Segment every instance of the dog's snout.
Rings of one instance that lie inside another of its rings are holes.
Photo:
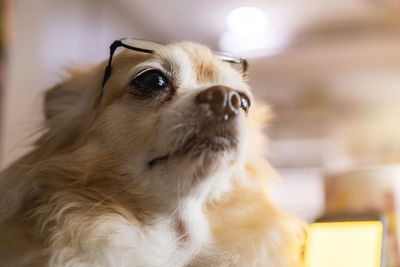
[[[228,119],[238,114],[240,108],[241,102],[240,96],[237,92],[230,88],[225,86],[213,86],[203,91],[197,95],[196,100],[197,104],[208,104],[213,112],[217,115],[221,116],[225,119]]]

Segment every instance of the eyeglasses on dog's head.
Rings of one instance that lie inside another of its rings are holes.
[[[107,66],[106,67],[103,80],[102,87],[104,87],[107,81],[110,77],[112,72],[112,59],[115,52],[117,48],[122,47],[132,50],[145,53],[155,54],[157,47],[163,46],[163,44],[157,42],[140,39],[130,38],[121,38],[123,39],[116,40],[111,44],[110,49],[110,54]],[[240,66],[242,73],[246,73],[248,66],[246,59],[231,56],[227,54],[223,53],[215,53],[221,60],[230,63]]]

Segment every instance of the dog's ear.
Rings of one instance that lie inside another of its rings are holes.
[[[95,120],[101,93],[101,65],[77,71],[69,71],[70,77],[47,91],[44,97],[44,105],[45,125],[46,133],[37,141],[37,145],[47,144],[45,149],[51,150],[55,150],[70,146],[81,137],[83,132],[89,128],[91,123]]]
[[[93,85],[93,79],[92,77],[95,70],[92,68],[86,68],[88,69],[72,70],[68,70],[70,77],[64,81],[58,84],[46,91],[44,98],[44,114],[47,121],[51,120],[55,117],[64,113],[69,112],[73,109],[78,109],[82,104],[86,97],[91,93],[90,88],[97,84],[95,80]]]
[[[65,82],[57,85],[50,89],[45,93],[44,102],[44,114],[47,121],[62,113],[72,108],[74,104],[79,98],[80,93],[78,89],[71,86],[70,82]]]

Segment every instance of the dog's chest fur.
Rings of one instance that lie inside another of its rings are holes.
[[[87,266],[90,266],[98,264],[102,266],[107,262],[106,266],[186,266],[211,240],[207,222],[198,205],[191,205],[177,213],[176,217],[159,218],[156,222],[150,225],[142,225],[134,226],[127,224],[119,220],[115,221],[111,219],[100,224],[95,231],[96,235],[88,238],[86,241],[88,246],[96,246],[88,250],[88,255],[82,255],[86,261],[91,258],[94,260]],[[70,262],[54,258],[56,264],[67,265],[82,264],[78,262]],[[65,251],[59,251],[58,255],[67,259]],[[102,244],[101,240],[105,242],[103,248],[99,251],[98,246]],[[104,238],[98,239],[98,233],[104,233]],[[90,242],[92,238],[97,239],[96,242]],[[97,255],[90,255],[93,251]]]
[[[191,205],[178,216],[174,218],[163,218],[158,224],[151,226],[147,226],[140,230],[140,235],[135,237],[137,240],[132,243],[134,250],[140,250],[135,257],[136,262],[135,266],[184,266],[188,264],[192,258],[198,254],[211,240],[207,221],[198,206]],[[140,256],[143,260],[143,264],[138,264],[137,260]]]

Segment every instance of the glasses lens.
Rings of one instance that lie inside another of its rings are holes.
[[[145,50],[149,50],[148,52],[156,51],[158,49],[162,46],[164,45],[162,44],[157,42],[141,39],[125,38],[120,40],[123,45],[130,47],[137,48]],[[142,51],[145,52],[147,51]]]
[[[146,40],[145,39],[129,38],[125,38],[120,40],[123,45],[128,47],[135,48],[134,50],[140,49],[143,52],[152,53],[156,51],[161,48],[164,44],[158,42]],[[218,56],[221,60],[228,63],[236,70],[244,73],[246,70],[247,65],[244,59],[240,58],[234,57],[228,54],[220,52],[214,52],[214,54]]]
[[[231,66],[232,67],[238,71],[243,72],[243,73],[246,72],[247,65],[244,59],[235,57],[232,56],[224,53],[218,52],[216,53],[215,53],[221,60],[230,64]]]

